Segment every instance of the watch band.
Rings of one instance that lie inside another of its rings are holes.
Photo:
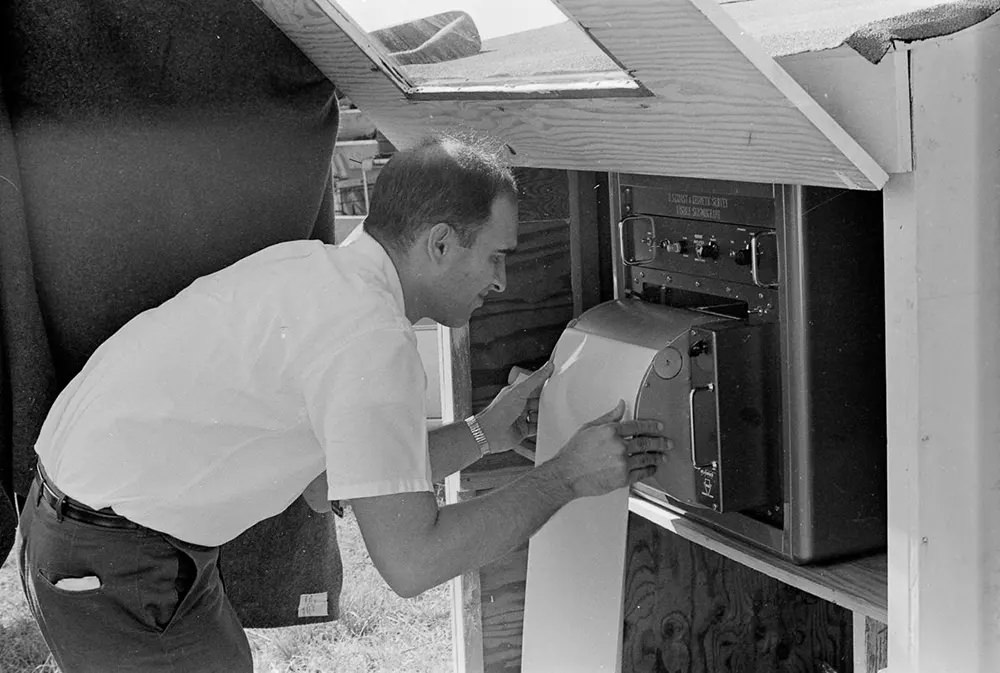
[[[481,456],[485,456],[490,453],[490,448],[485,434],[480,425],[476,416],[472,415],[465,419],[465,422],[477,443],[480,450]]]

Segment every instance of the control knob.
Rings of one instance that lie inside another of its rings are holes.
[[[700,241],[696,244],[695,248],[697,256],[704,259],[717,259],[719,254],[719,248],[715,241]]]
[[[734,251],[732,254],[733,259],[736,264],[742,266],[748,266],[751,262],[751,252],[749,248]]]

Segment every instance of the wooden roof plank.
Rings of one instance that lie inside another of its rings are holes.
[[[558,100],[408,100],[391,78],[380,71],[377,53],[360,47],[336,22],[340,10],[331,0],[254,0],[398,148],[407,146],[432,132],[469,129],[499,137],[513,149],[512,162],[523,166],[612,171],[871,189],[880,189],[887,179],[886,173],[813,99],[758,46],[740,33],[733,20],[709,0],[627,0],[608,13],[608,4],[592,0],[562,0],[561,4],[656,95],[647,97]],[[365,35],[352,36],[364,45]]]

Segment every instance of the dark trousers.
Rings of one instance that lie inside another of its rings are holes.
[[[252,659],[245,633],[223,589],[217,566],[218,548],[193,545],[135,524],[117,527],[79,520],[71,511],[44,498],[37,476],[20,518],[21,545],[18,558],[23,586],[30,608],[55,659],[63,673],[170,672],[252,672]],[[67,579],[75,579],[76,587],[57,586]]]

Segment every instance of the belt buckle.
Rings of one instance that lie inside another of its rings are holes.
[[[39,464],[36,470],[40,484],[39,495],[39,501],[45,492],[54,500],[52,505],[55,510],[57,520],[61,523],[64,519],[64,509],[66,502],[66,495],[58,493],[50,486],[43,473]]]

